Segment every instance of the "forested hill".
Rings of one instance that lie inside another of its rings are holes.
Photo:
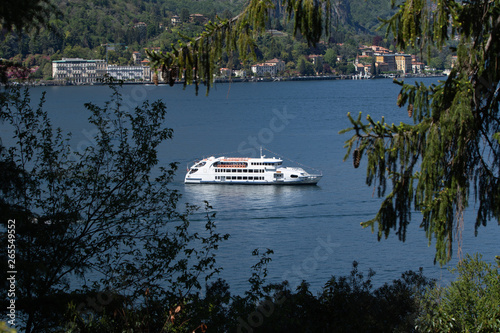
[[[240,11],[244,7],[245,0],[208,0],[202,1],[190,0],[55,0],[62,13],[62,19],[53,21],[58,32],[62,32],[68,44],[92,48],[103,43],[117,43],[132,44],[136,42],[141,44],[149,42],[171,26],[171,17],[178,14],[184,22],[188,22],[190,14],[200,13],[212,20],[217,16],[230,16]],[[142,22],[146,24],[145,30],[138,24]]]
[[[124,63],[131,60],[130,52],[143,50],[147,47],[157,47],[167,51],[172,43],[179,39],[179,33],[189,36],[193,36],[202,31],[204,20],[214,20],[217,16],[223,18],[234,17],[245,7],[249,0],[54,0],[60,11],[61,15],[50,20],[50,28],[24,35],[0,32],[0,58],[13,59],[31,67],[35,66],[43,70],[43,77],[50,77],[50,61],[64,57],[72,57],[108,59],[113,63]],[[379,24],[377,17],[387,17],[391,11],[389,0],[333,0],[333,12],[332,29],[335,42],[343,42],[355,34],[369,35],[375,33],[375,28]],[[289,25],[283,25],[284,21],[277,10],[273,18],[268,24],[270,28],[292,33],[294,29]],[[194,20],[189,17],[194,14],[203,14],[203,20]],[[171,19],[177,15],[181,23],[173,24]]]
[[[222,17],[234,16],[240,12],[249,0],[89,0],[54,0],[59,6],[67,23],[71,31],[83,31],[84,36],[118,42],[121,36],[118,32],[125,31],[139,22],[144,22],[153,26],[161,24],[168,26],[173,15],[179,15],[184,20],[189,19],[185,15],[200,13],[212,20],[217,16]],[[339,16],[342,22],[357,30],[361,29],[372,32],[379,22],[377,17],[387,17],[391,11],[389,0],[333,0],[333,7],[337,9],[334,14]]]

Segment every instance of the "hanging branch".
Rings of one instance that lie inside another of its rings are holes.
[[[414,124],[387,125],[384,121],[376,122],[368,116],[365,123],[361,119],[361,113],[357,119],[348,116],[353,126],[341,132],[354,131],[353,136],[346,141],[347,159],[355,143],[356,148],[354,156],[357,161],[365,154],[368,159],[366,184],[378,183],[378,194],[385,197],[375,218],[361,224],[372,229],[378,224],[378,238],[387,237],[391,230],[395,230],[401,240],[405,238],[406,225],[410,222],[410,208],[420,211],[422,218],[421,226],[425,231],[429,243],[436,241],[436,261],[443,265],[451,259],[454,232],[459,232],[463,225],[463,210],[468,207],[471,189],[479,203],[475,229],[494,218],[500,222],[500,159],[500,130],[499,107],[500,72],[498,67],[500,50],[500,7],[497,1],[412,0],[400,3],[398,13],[384,22],[388,32],[393,32],[398,48],[417,47],[421,49],[432,46],[443,47],[452,36],[458,35],[457,62],[445,82],[427,87],[420,83],[413,85],[396,82],[402,87],[396,103],[400,108],[408,104],[407,111]],[[392,180],[391,194],[385,195],[386,177]]]
[[[255,59],[256,37],[265,32],[265,25],[271,13],[279,3],[275,4],[273,0],[251,0],[243,12],[231,19],[221,20],[214,23],[210,22],[205,25],[205,30],[198,36],[194,38],[183,37],[176,45],[172,45],[172,51],[166,53],[146,51],[152,62],[152,66],[157,76],[160,71],[163,79],[171,85],[182,76],[184,80],[184,85],[194,84],[198,93],[198,85],[203,82],[207,87],[207,94],[212,83],[216,67],[224,51],[228,54],[236,51],[243,61],[251,57]],[[311,46],[320,40],[323,31],[328,31],[330,12],[330,0],[282,0],[281,5],[285,10],[288,19],[294,19],[294,33],[301,32]],[[157,78],[154,83],[158,83]]]

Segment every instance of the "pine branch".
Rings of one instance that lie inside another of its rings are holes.
[[[255,37],[265,32],[266,24],[273,9],[280,4],[270,0],[251,0],[243,12],[231,19],[214,23],[210,22],[205,25],[205,30],[195,38],[184,38],[185,42],[179,41],[176,45],[172,45],[172,51],[165,54],[158,52],[147,52],[157,76],[159,71],[165,80],[172,86],[176,79],[183,78],[185,87],[188,84],[194,84],[198,93],[198,85],[203,82],[207,87],[207,95],[213,80],[214,70],[223,52],[230,54],[237,52],[241,60],[247,60],[255,57],[255,50],[256,46]],[[323,34],[329,32],[330,13],[331,9],[330,0],[282,0],[281,4],[285,9],[288,19],[293,19],[295,32],[301,32],[310,45],[314,45],[318,42]],[[156,85],[159,80],[155,79]]]

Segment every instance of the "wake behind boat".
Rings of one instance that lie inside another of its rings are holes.
[[[212,156],[197,162],[190,167],[185,177],[185,184],[192,184],[263,184],[290,185],[307,184],[315,185],[322,178],[322,174],[310,174],[303,169],[298,167],[282,167],[283,160],[276,158],[267,158],[261,154],[260,158],[234,157],[217,157]]]

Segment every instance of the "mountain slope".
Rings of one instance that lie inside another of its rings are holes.
[[[106,50],[102,45],[113,44],[122,49],[126,47],[130,50],[141,50],[145,47],[158,47],[166,49],[179,38],[179,32],[192,37],[203,29],[202,23],[188,23],[190,14],[200,13],[210,20],[214,20],[216,16],[223,17],[231,17],[237,15],[247,4],[249,0],[54,0],[63,16],[50,20],[51,28],[41,32],[21,35],[9,34],[4,31],[0,31],[0,57],[9,59],[17,56],[24,60],[29,54],[53,55],[57,58],[64,57],[105,57]],[[373,34],[378,23],[377,16],[388,17],[391,12],[389,0],[333,0],[332,7],[333,17],[332,28],[341,31],[342,36],[353,34]],[[177,14],[185,23],[173,27],[170,19]],[[274,22],[283,22],[283,17],[275,17]],[[122,55],[123,58],[130,59],[130,55]]]

